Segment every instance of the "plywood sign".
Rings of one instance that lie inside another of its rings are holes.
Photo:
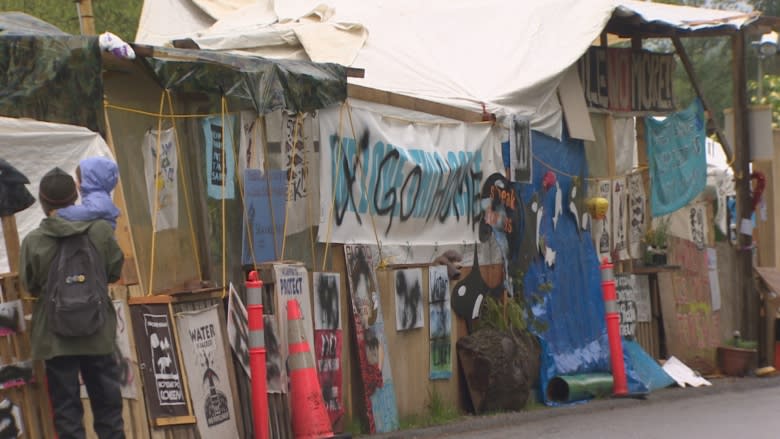
[[[135,304],[131,306],[131,317],[139,364],[142,375],[147,408],[149,416],[156,426],[160,426],[194,422],[181,373],[180,361],[174,327],[171,316],[169,303],[150,303],[148,304]]]
[[[390,359],[384,332],[384,324],[377,281],[372,262],[371,250],[365,245],[345,245],[345,250],[352,316],[355,328],[354,335],[364,393],[364,398],[370,433],[395,431],[399,425],[395,393],[390,366]]]
[[[659,113],[671,112],[675,111],[672,87],[672,79],[675,63],[673,54],[664,54],[620,48],[591,47],[578,63],[578,68],[585,92],[585,98],[589,107],[619,112],[636,112]]]

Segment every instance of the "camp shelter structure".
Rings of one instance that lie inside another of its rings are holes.
[[[24,14],[6,13],[0,21],[4,93],[0,100],[3,115],[22,125],[38,123],[47,127],[36,134],[38,142],[23,154],[3,156],[37,182],[43,173],[31,166],[33,148],[40,157],[51,153],[47,146],[61,138],[55,122],[81,125],[72,131],[91,129],[105,137],[101,150],[92,153],[114,156],[120,168],[120,184],[114,196],[122,212],[117,225],[117,236],[126,258],[122,280],[112,287],[112,297],[128,302],[170,300],[171,317],[222,302],[223,290],[214,285],[226,286],[227,266],[232,280],[243,291],[241,249],[227,248],[228,239],[239,244],[243,217],[238,187],[230,199],[206,200],[207,171],[204,153],[207,136],[204,119],[219,126],[209,141],[239,130],[238,112],[244,111],[254,121],[271,112],[307,112],[343,101],[346,95],[346,69],[337,65],[317,64],[306,61],[273,61],[252,57],[187,50],[138,47],[136,60],[119,59],[100,50],[96,37],[71,36]],[[136,399],[125,401],[127,437],[191,437],[197,433],[194,425],[167,426],[147,414],[139,378]],[[151,154],[158,151],[168,153],[164,177],[174,181],[166,195],[168,209],[176,211],[176,217],[159,221],[160,205],[153,202],[158,181],[152,171],[163,163]],[[248,385],[236,383],[232,360],[224,382],[230,384],[235,401],[248,401]],[[247,403],[234,403],[242,435],[252,423]],[[68,155],[61,164],[73,173],[79,157]],[[137,361],[131,360],[129,376],[141,377]],[[22,237],[37,223],[33,218],[18,231]],[[218,171],[208,176],[226,183],[228,179]],[[223,357],[231,358],[230,347],[225,337]],[[222,169],[226,169],[225,155],[217,156]],[[227,320],[221,308],[222,335]],[[267,154],[267,162],[284,160]],[[183,364],[182,376],[194,364]],[[169,142],[164,148],[156,142],[163,139]],[[122,314],[123,322],[130,322],[128,313]],[[42,217],[41,211],[29,211]]]

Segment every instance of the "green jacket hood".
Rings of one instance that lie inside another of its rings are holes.
[[[55,215],[53,215],[42,220],[40,224],[40,229],[41,233],[47,236],[55,238],[60,238],[83,233],[88,229],[91,223],[89,222],[81,222],[69,221]]]

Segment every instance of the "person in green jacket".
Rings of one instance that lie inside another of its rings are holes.
[[[32,358],[45,361],[49,395],[54,415],[54,423],[59,439],[84,439],[86,434],[83,422],[83,407],[80,395],[79,372],[87,389],[94,418],[93,428],[100,439],[124,439],[119,367],[114,355],[117,319],[111,299],[105,300],[106,316],[103,326],[91,335],[82,337],[65,337],[54,333],[50,326],[49,307],[44,306],[47,296],[46,286],[50,263],[56,254],[60,238],[86,232],[102,260],[108,283],[119,280],[123,263],[123,254],[114,237],[112,226],[104,220],[88,222],[71,222],[53,214],[56,209],[73,205],[78,196],[77,186],[72,177],[59,168],[54,168],[42,177],[39,189],[39,199],[46,215],[38,227],[24,238],[21,248],[20,279],[24,288],[34,297],[39,299],[34,303],[31,325]]]

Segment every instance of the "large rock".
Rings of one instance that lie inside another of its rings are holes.
[[[522,409],[528,400],[539,373],[540,361],[540,347],[535,337],[527,333],[517,333],[501,332],[491,329],[481,329],[473,334],[462,338],[457,343],[457,351],[474,409],[477,414],[485,412]]]

